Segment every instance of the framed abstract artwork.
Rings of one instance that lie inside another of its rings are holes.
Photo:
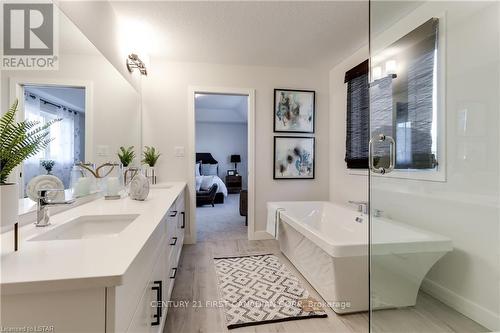
[[[315,111],[315,91],[303,90],[275,89],[274,92],[274,131],[277,132],[300,133],[314,133]]]
[[[302,137],[274,136],[274,179],[314,179],[315,161],[315,137]]]

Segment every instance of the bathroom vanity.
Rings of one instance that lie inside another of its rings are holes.
[[[162,332],[168,309],[168,303],[174,284],[183,243],[187,218],[185,210],[185,183],[179,182],[160,185],[152,188],[146,201],[134,201],[127,197],[120,200],[110,201],[99,199],[52,216],[48,227],[40,228],[30,225],[21,228],[20,250],[16,252],[11,251],[12,232],[2,234],[1,306],[1,326],[38,329],[51,328],[57,332]]]

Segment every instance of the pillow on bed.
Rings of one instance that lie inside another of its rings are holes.
[[[205,191],[209,189],[213,185],[214,181],[214,177],[212,176],[201,176],[202,179],[201,180],[200,189]]]
[[[195,176],[201,176],[200,171],[200,169],[201,163],[197,162],[199,163],[196,163],[195,168]]]
[[[195,188],[197,192],[200,191],[201,186],[202,182],[203,176],[196,176],[195,181],[196,179]]]
[[[201,174],[204,175],[208,176],[209,175],[217,175],[218,164],[202,164],[201,167]]]

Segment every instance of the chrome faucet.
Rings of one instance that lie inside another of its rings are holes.
[[[358,207],[358,212],[360,212],[364,214],[368,214],[368,208],[369,210],[368,202],[364,201],[354,201],[350,200],[348,201],[350,204],[357,205]]]
[[[38,227],[44,227],[50,225],[49,219],[50,219],[48,211],[48,206],[67,205],[71,204],[75,201],[74,199],[65,201],[57,202],[52,201],[47,198],[47,192],[64,192],[64,189],[44,189],[38,191],[37,204],[37,220],[35,224]]]

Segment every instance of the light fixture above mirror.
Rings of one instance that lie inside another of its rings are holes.
[[[139,69],[139,72],[143,75],[147,75],[147,70],[145,65],[143,61],[139,58],[137,54],[132,53],[128,55],[126,62],[127,68],[130,73],[132,73],[135,68]]]

